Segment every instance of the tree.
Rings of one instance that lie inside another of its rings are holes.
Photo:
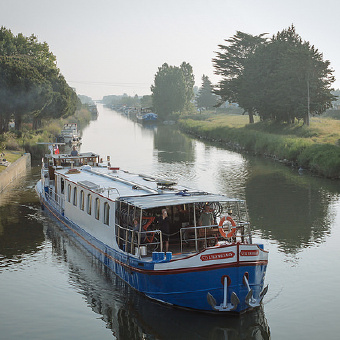
[[[166,62],[160,68],[159,66],[158,71],[155,76],[154,85],[151,86],[153,105],[155,111],[160,117],[165,118],[170,114],[174,112],[179,112],[183,110],[187,101],[188,90],[186,86],[187,84],[185,80],[185,77],[181,68],[174,66],[169,66]]]
[[[245,97],[247,94],[242,91],[242,84],[239,83],[244,71],[244,66],[250,55],[254,54],[258,47],[266,43],[266,39],[262,37],[266,34],[265,33],[255,36],[238,31],[233,37],[225,40],[229,45],[218,45],[221,51],[216,53],[217,57],[213,59],[213,63],[215,70],[215,74],[221,75],[222,79],[218,84],[214,92],[221,97],[220,105],[226,101],[239,103],[239,104],[249,115],[249,122],[254,123],[253,113],[254,115],[254,109],[250,102]],[[243,107],[241,104],[243,101]]]
[[[227,46],[220,45],[222,50],[213,61],[217,73],[223,77],[214,93],[221,94],[222,99],[237,102],[249,115],[251,123],[254,112],[260,115],[261,119],[271,119],[291,123],[296,119],[303,119],[305,124],[309,124],[309,114],[320,114],[330,107],[334,98],[331,92],[331,85],[334,81],[329,61],[324,61],[321,53],[307,42],[302,41],[293,25],[287,29],[277,33],[270,41],[263,40],[262,35],[255,37],[239,32],[232,39],[226,40],[231,44]]]
[[[202,78],[202,87],[199,89],[198,94],[196,98],[197,106],[200,108],[208,108],[206,109],[212,108],[217,105],[218,100],[217,96],[213,93],[213,87],[211,81],[210,81],[208,76],[203,75]]]
[[[145,108],[149,108],[152,107],[153,103],[152,102],[152,96],[150,95],[145,95],[140,99],[140,103],[141,107]]]
[[[193,87],[194,89],[195,81],[192,67],[189,63],[183,62],[182,63],[180,67],[182,71],[184,78],[185,83],[186,109],[189,110],[189,106],[194,97],[194,92]]]
[[[10,116],[14,114],[16,129],[20,130],[22,119],[30,119],[33,123],[34,127],[38,127],[42,118],[55,118],[65,116],[72,114],[79,103],[79,100],[72,88],[69,87],[56,65],[56,57],[49,50],[47,43],[39,43],[36,36],[25,37],[21,34],[14,36],[11,31],[1,26],[0,32],[0,133],[6,130],[8,126],[7,122]]]
[[[309,125],[309,114],[320,114],[330,107],[334,98],[330,86],[334,79],[329,61],[324,61],[321,53],[307,42],[302,41],[301,37],[297,34],[293,25],[287,29],[280,32],[272,38],[271,42],[258,48],[254,54],[248,58],[240,82],[244,84],[243,90],[251,94],[250,98],[254,108],[263,119],[272,119],[278,121],[292,123],[296,119],[303,119],[304,123]]]

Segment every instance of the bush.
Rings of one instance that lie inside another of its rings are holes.
[[[310,128],[296,124],[290,126],[286,124],[274,124],[267,122],[262,122],[251,125],[246,125],[242,127],[235,127],[227,126],[216,119],[204,121],[188,119],[179,121],[179,127],[186,132],[198,136],[212,140],[224,142],[234,146],[254,153],[269,156],[288,161],[302,167],[307,168],[321,175],[331,178],[340,178],[340,148],[338,145],[315,143],[310,136],[320,137],[316,128]]]
[[[308,168],[317,173],[325,176],[331,178],[340,178],[340,148],[337,146],[326,144],[316,144],[310,146],[302,151],[298,157],[299,164],[303,167]]]
[[[2,145],[3,143],[3,148],[9,150],[19,150],[21,149],[15,134],[12,132],[7,132],[3,134],[3,140]]]

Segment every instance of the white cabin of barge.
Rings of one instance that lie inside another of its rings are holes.
[[[99,155],[89,152],[74,156],[61,154],[48,156],[42,170],[45,191],[58,210],[65,216],[98,239],[114,249],[118,249],[136,256],[151,255],[154,250],[163,251],[162,233],[158,228],[157,220],[164,208],[168,210],[171,223],[170,240],[170,251],[182,254],[192,251],[196,252],[205,247],[212,246],[219,242],[236,242],[236,234],[239,242],[251,243],[248,219],[246,207],[243,201],[192,189],[179,185],[172,181],[158,179],[153,177],[140,174],[134,174],[111,166],[109,162],[103,162]],[[232,210],[237,227],[235,238],[227,240],[221,236],[218,225],[220,218],[227,210]],[[205,205],[208,205],[214,217],[214,224],[207,226],[198,225],[199,217]],[[138,219],[139,225],[139,231],[133,230],[133,219]]]

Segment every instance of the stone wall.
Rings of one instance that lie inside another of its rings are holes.
[[[26,169],[30,167],[31,167],[31,157],[30,153],[26,153],[16,161],[8,166],[5,170],[0,173],[0,193],[12,182],[17,178],[22,176],[26,174]]]

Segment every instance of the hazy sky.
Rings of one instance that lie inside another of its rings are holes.
[[[94,99],[101,99],[104,95],[115,94],[141,95],[150,94],[150,88],[158,68],[164,63],[178,66],[184,61],[192,65],[197,86],[201,86],[202,74],[208,75],[212,82],[216,83],[219,79],[214,73],[212,61],[219,44],[235,34],[237,30],[255,35],[266,32],[271,36],[293,24],[303,40],[307,40],[322,52],[325,59],[329,59],[339,81],[334,84],[335,89],[340,87],[340,18],[340,0],[281,0],[134,0],[0,0],[0,26],[5,26],[15,34],[22,33],[26,36],[35,34],[41,42],[46,41],[57,58],[58,66],[69,84],[76,89],[78,94],[88,95]]]

